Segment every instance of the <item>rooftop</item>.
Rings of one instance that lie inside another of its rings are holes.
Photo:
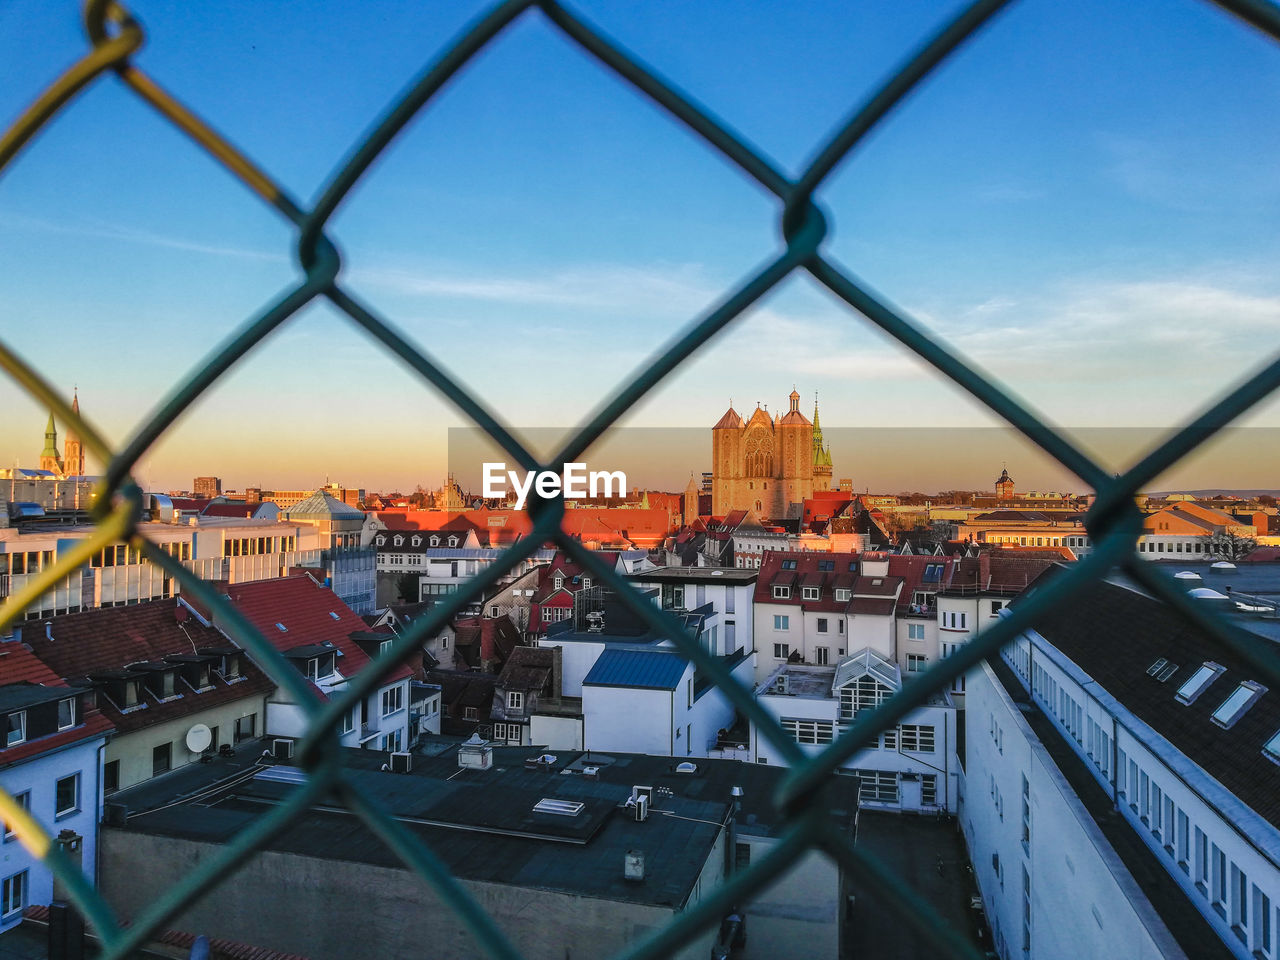
[[[744,790],[739,832],[775,836],[784,824],[769,800],[786,770],[728,760],[696,760],[693,773],[679,773],[676,759],[623,754],[560,753],[551,765],[528,768],[525,762],[543,754],[543,748],[495,748],[490,770],[460,768],[454,749],[435,757],[414,756],[411,774],[383,772],[389,755],[374,751],[342,750],[352,780],[428,844],[454,876],[464,879],[560,891],[583,896],[673,907],[686,904],[730,810],[730,790],[737,785]],[[228,784],[200,799],[200,785],[184,780],[178,794],[165,797],[155,789],[121,792],[111,799],[130,807],[126,830],[224,844],[271,806],[289,796],[305,774],[293,767],[271,767],[244,781]],[[330,808],[310,811],[268,846],[273,850],[403,869],[402,862],[350,814]],[[843,829],[851,829],[856,806],[856,780],[836,776],[831,797],[832,814]],[[641,823],[624,805],[634,784],[655,787],[653,812]],[[633,849],[645,853],[645,880],[638,883],[623,879],[623,856]],[[579,814],[539,812],[533,808],[542,799],[568,801],[567,810],[582,803]],[[205,792],[227,778],[228,770],[196,765],[207,777]],[[586,766],[597,769],[594,778],[583,774]],[[197,808],[182,797],[200,800]]]

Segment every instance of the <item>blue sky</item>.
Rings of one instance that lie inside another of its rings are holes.
[[[834,225],[826,248],[834,258],[1059,424],[1169,427],[1273,354],[1280,304],[1277,259],[1280,47],[1205,3],[1024,0],[1011,6],[938,71],[843,164],[818,195]],[[530,12],[502,35],[414,123],[362,182],[332,224],[350,287],[432,352],[516,426],[572,426],[663,342],[779,250],[775,203],[735,169]],[[285,223],[108,76],[84,93],[0,176],[0,336],[69,388],[78,382],[86,410],[116,441],[227,332],[297,280]],[[132,8],[149,35],[136,62],[243,148],[302,202],[312,201],[336,165],[390,101],[485,6],[465,3],[195,5],[138,1]],[[140,473],[157,487],[185,486],[195,474],[220,473],[230,485],[304,486],[331,477],[371,488],[440,481],[448,429],[460,418],[325,306],[312,306],[255,351],[149,454]],[[794,175],[845,115],[911,50],[960,7],[952,3],[580,3],[572,7],[680,86]],[[626,422],[638,426],[710,426],[728,404],[782,406],[791,387],[822,394],[824,425],[989,426],[997,421],[801,276],[794,276],[660,388]],[[84,46],[75,3],[13,0],[0,8],[0,123],[14,117]],[[863,486],[987,486],[989,470],[948,474],[943,456],[911,466],[871,464],[836,449],[836,471]],[[0,387],[0,448],[8,463],[35,460],[45,415],[6,380]],[[1274,403],[1246,422],[1276,426]]]

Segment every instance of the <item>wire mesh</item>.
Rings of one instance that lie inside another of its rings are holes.
[[[674,922],[630,947],[622,956],[635,960],[664,956],[693,933],[716,926],[726,909],[758,892],[812,849],[822,849],[852,876],[874,884],[887,903],[935,947],[950,956],[978,956],[959,931],[950,930],[905,882],[836,830],[822,803],[823,785],[871,736],[900,718],[1118,565],[1196,625],[1230,645],[1275,685],[1280,686],[1280,661],[1274,651],[1193,604],[1168,575],[1139,558],[1134,547],[1143,527],[1134,499],[1140,488],[1280,386],[1280,357],[1208,407],[1123,474],[1112,476],[1050,424],[870,290],[821,251],[828,220],[813,198],[836,167],[932,70],[1004,8],[1009,0],[977,0],[922,46],[820,146],[804,173],[792,181],[728,126],[556,0],[508,0],[493,7],[452,43],[389,108],[334,172],[312,209],[301,206],[250,159],[131,61],[146,39],[141,25],[115,0],[88,0],[83,13],[89,48],[0,136],[0,173],[62,108],[109,72],[296,228],[296,255],[305,275],[301,283],[237,329],[146,417],[122,448],[115,452],[41,375],[2,343],[0,364],[26,392],[53,411],[107,467],[95,495],[96,532],[0,606],[0,630],[110,542],[130,542],[226,624],[227,631],[308,714],[310,723],[297,760],[310,774],[307,785],[194,870],[125,928],[80,872],[11,796],[0,789],[0,814],[57,877],[101,940],[103,958],[125,957],[279,834],[326,792],[334,793],[463,920],[487,956],[517,960],[520,952],[427,846],[346,777],[335,731],[344,716],[429,637],[540,545],[552,541],[619,596],[646,624],[670,637],[759,730],[789,767],[775,798],[788,823],[770,853],[730,879]],[[1097,549],[874,711],[864,711],[824,752],[808,758],[750,693],[669,614],[648,603],[598,556],[562,532],[562,500],[533,501],[534,531],[393,642],[392,649],[326,705],[302,693],[306,681],[228,602],[142,533],[143,494],[130,475],[138,460],[188,406],[278,326],[313,300],[323,297],[441,394],[528,471],[577,460],[622,414],[778,283],[797,270],[804,272],[1003,418],[1097,493],[1084,525]],[[460,69],[513,21],[538,15],[692,131],[778,199],[783,252],[678,335],[593,413],[544,467],[472,392],[340,283],[342,262],[325,226],[370,165]],[[1280,38],[1280,8],[1265,0],[1212,0],[1273,39]]]

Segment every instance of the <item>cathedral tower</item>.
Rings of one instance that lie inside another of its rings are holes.
[[[800,395],[794,389],[790,397],[790,409],[781,417],[771,417],[766,407],[759,405],[745,423],[732,405],[712,429],[712,515],[723,516],[735,510],[754,510],[760,517],[778,520],[800,515],[802,502],[813,495],[815,471],[813,425],[799,410]]]
[[[83,445],[74,428],[69,426],[64,444],[63,467],[66,476],[84,476],[86,472]],[[78,415],[80,411],[78,400],[78,390],[73,395],[72,410]]]

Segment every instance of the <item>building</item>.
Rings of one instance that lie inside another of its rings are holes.
[[[192,491],[197,498],[213,499],[222,495],[222,484],[220,478],[214,476],[194,477]]]
[[[961,818],[992,927],[1010,955],[1021,947],[1035,957],[1102,956],[1123,943],[1126,955],[1253,958],[1276,956],[1280,882],[1280,701],[1235,651],[1150,597],[1118,580],[1092,585],[1064,612],[1043,619],[995,659],[971,673],[967,692],[967,794]],[[1274,640],[1274,626],[1239,620]]]
[[[943,691],[909,712],[895,727],[883,731],[841,766],[858,776],[860,784],[860,803],[864,808],[921,813],[955,812],[960,794],[960,771],[957,761],[958,726],[963,720],[963,712],[957,710],[949,694]],[[782,663],[755,689],[756,699],[807,755],[817,755],[865,710],[873,709],[902,689],[903,675],[897,664],[870,649],[864,649],[830,667]],[[750,759],[757,763],[780,763],[778,756],[753,722],[750,732]]]
[[[4,714],[5,743],[0,746],[0,784],[65,851],[73,862],[80,864],[91,883],[95,878],[98,850],[98,825],[102,811],[101,750],[112,728],[109,720],[95,708],[88,688],[69,686],[18,641],[0,642],[0,713]],[[52,875],[18,838],[16,827],[5,824],[0,861],[0,932],[18,925],[27,906],[49,904],[56,896]]]
[[[632,754],[545,753],[539,748],[496,748],[477,739],[435,757],[414,756],[392,772],[387,754],[347,751],[344,758],[355,786],[378,800],[403,829],[422,841],[528,960],[614,956],[694,909],[737,871],[769,855],[787,823],[770,802],[785,772],[775,767],[720,760],[683,761]],[[327,805],[311,810],[175,919],[174,924],[316,958],[408,957],[425,949],[443,960],[471,958],[483,952],[457,914],[349,813]],[[129,811],[123,826],[103,827],[102,890],[121,917],[134,918],[191,867],[250,826],[262,810],[289,797],[307,774],[296,767],[256,768],[194,804],[183,795],[209,793],[223,769],[165,795],[141,791],[116,797]],[[676,960],[702,960],[717,953],[752,960],[792,955],[800,937],[809,956],[837,957],[844,939],[847,882],[833,862],[820,851],[810,851],[753,900],[737,906],[745,937],[726,910],[666,954]],[[851,836],[857,805],[853,778],[837,778],[828,797],[832,829]]]
[[[551,624],[545,635],[536,640],[538,648],[560,648],[560,683],[555,710],[539,710],[531,719],[532,741],[562,750],[561,744],[579,742],[588,750],[641,752],[664,756],[707,757],[716,748],[721,732],[735,726],[736,714],[731,702],[662,631],[654,630],[613,593],[596,588],[581,591],[568,618]],[[725,644],[724,614],[707,601],[695,609],[690,606],[695,597],[685,592],[681,608],[652,589],[649,595],[655,603],[671,602],[669,610],[710,656],[717,656],[739,684],[750,688],[754,669],[754,651],[742,645],[750,637],[738,634],[732,649]],[[580,700],[579,719],[573,715],[574,700]]]
[[[814,495],[815,476],[830,481],[830,456],[812,422],[799,411],[800,396],[794,389],[790,395],[790,410],[780,417],[770,417],[766,408],[758,406],[746,422],[731,405],[712,429],[712,514],[723,516],[735,510],[753,510],[759,516],[775,520],[799,516],[802,502]]]
[[[358,614],[371,613],[376,609],[376,556],[374,551],[362,545],[362,532],[365,522],[365,513],[322,489],[294,504],[282,514],[283,519],[312,527],[319,533],[323,547],[321,559],[323,574],[343,602]]]
[[[181,599],[167,599],[22,623],[20,638],[63,681],[79,688],[92,690],[99,710],[115,728],[103,754],[103,790],[106,795],[197,761],[223,746],[261,735],[267,697],[275,684],[221,632],[201,622]]]
[[[372,660],[396,639],[393,633],[384,634],[375,650],[360,646],[368,627],[335,593],[306,573],[285,578],[225,586],[225,593],[232,606],[289,660],[325,699],[340,694],[350,678],[371,667]],[[394,668],[353,710],[338,729],[340,742],[347,746],[396,751],[407,749],[411,741],[409,709],[411,669],[404,666]],[[267,699],[262,732],[271,737],[297,740],[305,734],[309,717],[284,688],[277,688]],[[200,621],[221,626],[209,611],[198,610]]]

